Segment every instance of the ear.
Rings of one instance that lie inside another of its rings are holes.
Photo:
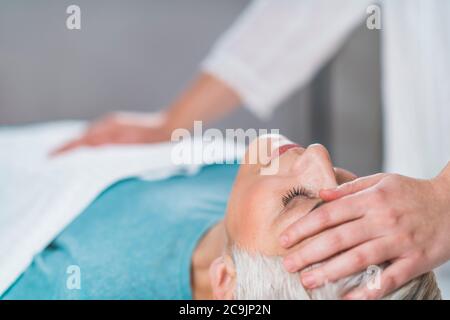
[[[235,273],[234,266],[232,262],[230,257],[226,256],[221,256],[213,261],[210,267],[209,272],[210,278],[213,294],[214,299],[221,300],[231,300],[234,298],[235,280]]]

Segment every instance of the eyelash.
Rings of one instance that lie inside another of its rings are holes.
[[[295,198],[300,196],[305,197],[310,197],[310,194],[305,188],[301,187],[295,187],[291,189],[282,197],[282,202],[284,207],[285,207]]]

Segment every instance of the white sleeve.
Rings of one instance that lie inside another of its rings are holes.
[[[363,19],[370,1],[364,0],[259,0],[253,2],[226,33],[219,39],[202,65],[202,70],[215,76],[225,82],[239,94],[246,106],[261,118],[268,118],[276,106],[295,89],[307,83],[324,62],[333,55],[345,38]]]

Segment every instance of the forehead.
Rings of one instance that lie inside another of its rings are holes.
[[[266,235],[274,234],[270,232],[273,221],[267,216],[270,209],[270,202],[275,201],[275,176],[268,179],[262,179],[259,173],[259,168],[269,161],[273,149],[276,148],[276,141],[280,141],[280,136],[265,136],[254,140],[248,147],[243,161],[239,169],[228,204],[225,222],[228,240],[229,245],[236,245],[242,247],[249,251],[259,251],[264,244],[273,243],[275,238],[269,240]]]

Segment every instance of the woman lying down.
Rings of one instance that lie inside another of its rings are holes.
[[[322,203],[317,194],[320,189],[333,187],[348,180],[345,174],[336,174],[326,149],[318,144],[305,149],[287,142],[283,147],[282,137],[267,137],[249,145],[244,163],[238,169],[236,165],[214,165],[206,167],[195,177],[179,176],[164,181],[154,182],[132,179],[120,182],[104,192],[42,252],[35,257],[32,264],[1,298],[6,299],[260,299],[338,299],[354,287],[373,284],[373,276],[365,270],[334,283],[327,283],[318,289],[306,290],[301,284],[298,274],[286,272],[282,264],[282,257],[290,251],[279,247],[278,236],[287,226]],[[432,273],[426,273],[389,295],[385,299],[440,299],[440,293]],[[249,156],[262,141],[270,144],[281,143],[277,157],[263,163],[250,163]],[[276,174],[262,175],[260,170],[269,169],[275,162],[277,166]],[[77,286],[73,286],[71,270],[78,270]]]

